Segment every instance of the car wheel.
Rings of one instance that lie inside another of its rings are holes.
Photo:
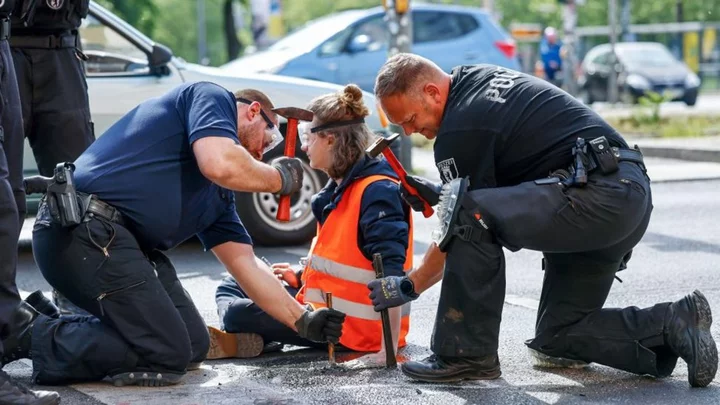
[[[303,184],[299,192],[291,198],[290,221],[286,222],[277,221],[276,217],[279,203],[279,196],[269,193],[236,193],[236,205],[240,218],[247,229],[255,244],[267,246],[296,245],[307,243],[316,235],[316,221],[311,208],[311,199],[313,195],[320,191],[327,181],[327,177],[322,173],[311,168],[307,162],[303,159]]]
[[[695,97],[687,97],[683,99],[684,103],[688,106],[695,106],[697,101],[697,96],[693,96]]]

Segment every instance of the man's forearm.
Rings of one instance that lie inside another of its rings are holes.
[[[268,314],[277,320],[296,331],[295,325],[295,321],[301,317],[305,310],[284,288],[272,274],[258,267],[248,268],[239,274],[232,274],[252,301]]]
[[[425,291],[441,280],[443,276],[446,254],[440,251],[436,244],[432,243],[428,249],[420,265],[416,268],[409,272],[408,277],[413,283],[415,292],[419,294]]]
[[[279,191],[282,186],[282,181],[279,171],[273,167],[255,159],[242,146],[234,145],[226,150],[224,157],[228,165],[228,169],[224,171],[223,175],[213,179],[215,183],[225,188],[238,191],[253,192],[267,192],[274,193]]]

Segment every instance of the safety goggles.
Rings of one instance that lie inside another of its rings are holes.
[[[260,112],[261,116],[267,125],[265,129],[265,138],[268,143],[263,150],[263,154],[266,154],[275,148],[282,143],[283,137],[279,129],[272,121],[262,108],[261,108]],[[252,104],[252,101],[241,97],[236,98],[237,101],[248,105]]]
[[[311,137],[312,135],[329,129],[358,124],[365,122],[364,118],[357,118],[359,119],[332,122],[321,125],[315,127],[311,127],[311,122],[301,122],[298,126],[298,132],[300,140],[302,146],[305,147],[309,146]]]

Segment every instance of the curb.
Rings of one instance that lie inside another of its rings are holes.
[[[676,159],[689,161],[720,162],[720,150],[696,149],[674,148],[670,147],[646,146],[640,144],[638,145],[644,156],[653,157]]]

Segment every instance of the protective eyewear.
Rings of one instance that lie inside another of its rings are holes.
[[[311,129],[311,122],[303,121],[298,124],[298,134],[300,142],[302,147],[309,147],[310,143]]]
[[[298,132],[300,140],[302,146],[309,146],[310,142],[310,138],[311,134],[315,134],[319,132],[334,128],[364,123],[365,122],[364,118],[357,118],[359,119],[332,122],[321,125],[315,127],[311,127],[311,122],[303,122],[298,125]]]
[[[261,107],[260,113],[262,118],[266,122],[267,126],[265,130],[265,137],[269,139],[269,143],[265,146],[263,150],[263,154],[268,153],[282,143],[283,139],[282,134],[279,129],[272,121]],[[237,101],[248,105],[252,104],[253,101],[240,97],[235,98]]]

